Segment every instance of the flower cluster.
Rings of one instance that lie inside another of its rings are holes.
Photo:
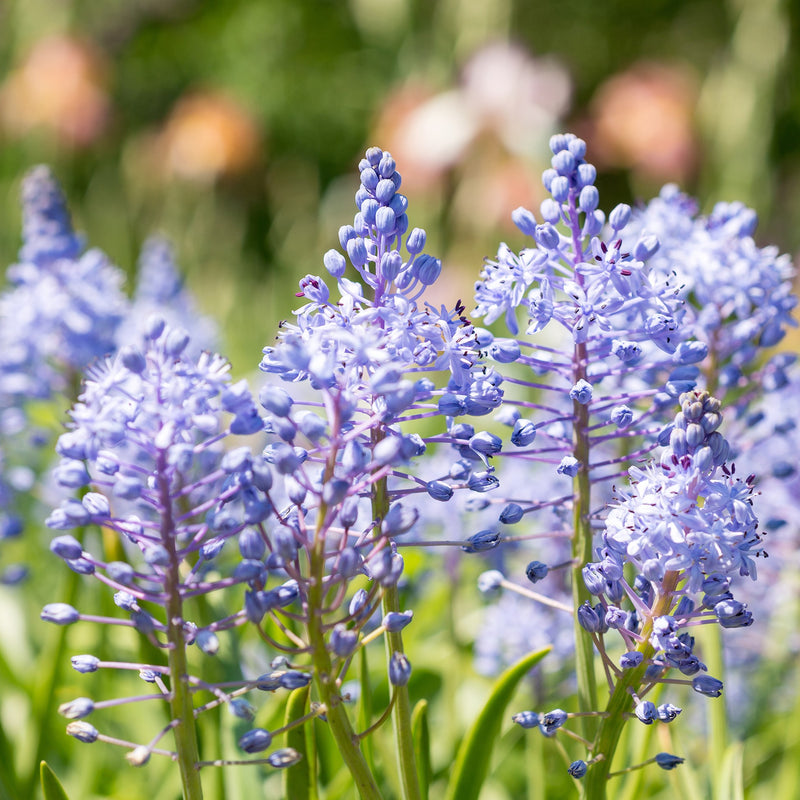
[[[685,324],[695,338],[707,344],[714,363],[708,380],[728,391],[750,388],[748,381],[762,381],[758,368],[763,351],[780,342],[788,326],[797,325],[791,315],[798,302],[792,287],[794,272],[789,255],[780,255],[775,246],[759,248],[752,237],[758,221],[755,212],[741,203],[717,203],[708,216],[700,215],[695,201],[671,184],[663,188],[658,197],[633,213],[631,235],[656,235],[661,245],[649,263],[660,274],[679,273],[686,302]]]
[[[741,481],[726,463],[729,445],[717,429],[722,421],[719,402],[703,391],[681,395],[681,411],[677,414],[659,462],[630,468],[631,488],[620,491],[606,518],[598,560],[582,568],[587,589],[601,601],[598,607],[583,606],[579,613],[582,625],[593,634],[612,628],[618,630],[629,648],[622,659],[641,658],[644,646],[651,648],[650,674],[677,667],[684,675],[694,675],[704,668],[692,651],[693,638],[681,630],[716,621],[724,628],[745,627],[753,622],[746,605],[734,599],[730,589],[735,576],[756,577],[755,558],[765,555],[752,504],[753,476]],[[702,692],[711,680],[703,676],[695,679],[695,688]],[[633,566],[633,580],[622,573],[627,563]],[[624,599],[633,605],[627,613],[619,607]]]
[[[261,603],[268,600],[283,609],[297,600],[299,587],[290,580],[263,592],[269,577],[263,523],[274,511],[266,493],[271,483],[271,470],[245,446],[225,452],[221,445],[227,436],[261,432],[264,424],[244,382],[230,383],[228,363],[222,357],[205,353],[194,359],[186,355],[190,345],[186,332],[152,318],[141,346],[124,346],[117,355],[91,367],[69,428],[60,438],[56,449],[62,458],[55,472],[61,485],[80,491],[81,497],[65,499],[46,522],[58,532],[100,526],[119,534],[123,557],[110,561],[90,551],[72,534],[59,534],[50,549],[78,573],[94,576],[112,590],[121,617],[99,618],[62,603],[49,604],[42,612],[43,619],[63,625],[83,620],[132,627],[168,653],[167,665],[105,663],[90,655],[76,656],[72,665],[80,672],[93,672],[102,667],[140,671],[140,676],[158,689],[155,695],[97,702],[82,698],[61,707],[68,719],[82,719],[99,707],[156,698],[168,703],[175,721],[146,746],[131,746],[132,763],[143,764],[165,732],[200,712],[225,702],[235,714],[251,720],[254,711],[239,695],[255,689],[270,691],[308,682],[305,673],[283,669],[254,681],[243,681],[235,691],[223,691],[188,673],[186,649],[192,644],[205,655],[215,655],[220,647],[219,632],[259,619],[264,613]],[[190,620],[185,609],[200,597],[225,591],[239,595],[240,610],[207,620]],[[83,742],[105,738],[83,725],[69,730]],[[193,697],[209,691],[212,699],[197,705]],[[222,426],[222,413],[232,416],[228,427]],[[230,552],[237,543],[240,557]],[[253,744],[243,749],[255,753]]]

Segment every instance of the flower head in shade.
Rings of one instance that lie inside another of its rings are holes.
[[[658,236],[660,247],[649,261],[654,271],[663,276],[677,272],[686,300],[685,325],[697,339],[707,345],[719,372],[714,378],[723,391],[746,386],[748,377],[757,385],[761,383],[760,354],[780,341],[788,327],[797,325],[791,314],[798,303],[792,284],[795,272],[789,256],[780,254],[775,246],[759,247],[753,239],[758,220],[754,211],[740,203],[718,203],[708,216],[699,214],[697,203],[670,183],[648,205],[634,211],[626,244],[630,247],[633,236]]]
[[[171,244],[164,237],[152,236],[144,243],[138,263],[136,284],[130,309],[117,332],[117,342],[122,345],[135,339],[144,332],[149,319],[154,315],[164,319],[169,326],[182,328],[188,332],[195,352],[214,349],[217,338],[216,324],[209,318],[199,313],[194,298],[185,285],[177,267]]]
[[[74,233],[62,193],[48,168],[41,166],[33,169],[23,180],[23,246],[20,252],[20,261],[8,270],[11,287],[0,297],[0,391],[10,397],[48,397],[76,378],[88,363],[113,351],[115,331],[126,311],[127,301],[122,292],[123,275],[99,250],[84,251],[80,238]]]
[[[736,479],[734,467],[727,464],[729,446],[717,429],[722,421],[719,402],[704,392],[692,392],[681,395],[681,409],[662,437],[668,443],[658,461],[630,469],[631,488],[620,490],[608,513],[597,561],[584,568],[585,583],[590,593],[600,598],[604,608],[617,608],[622,597],[632,602],[633,617],[608,624],[616,628],[630,649],[623,667],[641,664],[629,662],[634,655],[646,657],[654,681],[667,669],[673,668],[688,676],[696,676],[693,686],[700,693],[719,697],[723,683],[706,675],[696,675],[706,669],[694,652],[693,626],[718,622],[723,628],[746,627],[754,621],[746,606],[732,598],[732,582],[741,575],[756,579],[755,559],[765,554],[752,504],[754,478]],[[649,706],[639,705],[635,714],[652,721]],[[634,581],[622,570],[633,567]],[[666,708],[665,719],[676,716]]]

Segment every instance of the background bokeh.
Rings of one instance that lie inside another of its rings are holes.
[[[467,299],[482,258],[493,253],[499,236],[519,240],[508,219],[516,205],[539,206],[539,176],[550,132],[568,128],[587,138],[605,208],[621,200],[649,199],[665,181],[676,181],[708,207],[718,199],[739,199],[755,207],[762,220],[759,237],[793,253],[800,245],[800,114],[798,34],[800,7],[782,0],[676,0],[588,2],[584,0],[245,0],[215,3],[198,0],[132,0],[122,4],[91,0],[3,0],[0,17],[0,260],[11,263],[19,245],[18,183],[29,166],[47,161],[64,185],[79,230],[129,272],[145,237],[156,229],[169,235],[202,307],[220,320],[237,370],[247,371],[284,311],[285,291],[300,275],[321,270],[321,255],[352,215],[351,175],[364,146],[378,144],[396,154],[410,200],[412,223],[427,228],[432,252],[444,257],[450,280]]]

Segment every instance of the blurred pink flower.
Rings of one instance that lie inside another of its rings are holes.
[[[631,169],[653,179],[683,181],[693,172],[697,158],[697,146],[693,128],[693,116],[697,98],[696,85],[681,66],[640,61],[625,71],[609,78],[597,90],[590,106],[590,133],[595,161],[598,167],[607,166]]]
[[[165,173],[189,180],[208,181],[223,175],[242,173],[257,163],[261,149],[261,137],[256,123],[243,107],[222,93],[214,91],[198,91],[184,96],[178,100],[163,127],[152,143],[156,160],[160,163]]]
[[[0,87],[0,126],[12,137],[22,137],[35,128],[47,129],[63,144],[70,146],[86,146],[95,141],[105,128],[109,113],[109,103],[105,88],[107,65],[97,52],[86,43],[68,36],[51,36],[38,41],[21,64],[9,74]]]

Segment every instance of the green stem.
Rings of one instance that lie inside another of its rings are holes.
[[[161,541],[169,555],[169,564],[165,578],[165,592],[168,598],[166,606],[167,619],[168,661],[171,688],[170,707],[172,718],[179,721],[174,730],[174,738],[181,777],[184,800],[202,800],[203,794],[198,766],[199,752],[193,701],[188,680],[188,666],[184,633],[183,604],[180,592],[180,561],[177,552],[169,482],[164,476],[168,473],[165,454],[160,452],[158,458],[159,492],[162,511],[161,526]]]
[[[411,704],[407,685],[394,687],[395,701],[391,712],[396,756],[402,791],[402,800],[421,800],[422,796],[419,783],[411,721]],[[386,515],[390,506],[386,477],[374,484],[372,499],[373,519],[377,520],[376,535],[380,532],[380,522]],[[382,608],[384,615],[391,612],[399,612],[399,595],[396,585],[384,588],[382,600]],[[393,653],[404,653],[402,636],[401,632],[385,632],[387,664]],[[372,438],[373,448],[383,437],[383,431],[373,431]]]
[[[589,410],[587,405],[573,401],[574,426],[573,431],[573,457],[581,464],[573,483],[573,511],[574,533],[572,544],[572,554],[574,562],[572,569],[572,591],[575,610],[585,602],[591,602],[591,596],[585,586],[582,575],[582,567],[593,560],[593,534],[590,523],[591,503],[591,488],[589,476],[590,445],[588,432],[589,424]],[[581,711],[597,711],[598,705],[594,650],[591,636],[580,626],[574,614],[576,653],[576,671],[578,690],[578,706]],[[585,378],[586,362],[586,344],[576,344],[574,356],[574,382]],[[594,737],[597,725],[595,718],[585,717],[582,724],[584,736],[590,740]]]
[[[324,623],[320,609],[324,608],[323,585],[325,566],[325,541],[318,529],[310,556],[309,572],[310,576],[308,595],[308,631],[314,666],[314,679],[321,703],[325,705],[328,725],[362,800],[381,800],[380,792],[359,745],[358,737],[353,729],[339,691],[330,655],[326,645]],[[323,502],[319,510],[319,526],[323,525],[327,512],[327,507]]]
[[[652,632],[653,619],[668,614],[674,602],[673,593],[677,586],[679,576],[678,572],[669,572],[665,575],[662,593],[656,600],[651,613],[644,621],[641,633],[642,640],[636,650],[643,654],[643,662],[639,667],[623,670],[619,676],[606,708],[607,713],[600,721],[594,748],[594,755],[603,757],[591,766],[584,779],[584,791],[583,800],[606,800],[606,791],[609,773],[622,730],[627,720],[625,713],[631,711],[631,693],[636,692],[641,688],[649,661],[655,654],[655,650],[649,640]]]
[[[712,764],[721,765],[729,743],[729,729],[726,702],[713,703],[709,712],[710,721],[709,735]],[[702,638],[704,659],[711,674],[724,681],[724,662],[723,647],[720,628],[716,625],[704,626]],[[710,337],[709,348],[708,367],[704,370],[707,391],[713,396],[718,396],[720,362],[718,342],[718,334],[715,330]],[[722,788],[719,784],[720,770],[711,770],[712,795],[716,798],[721,796]]]

